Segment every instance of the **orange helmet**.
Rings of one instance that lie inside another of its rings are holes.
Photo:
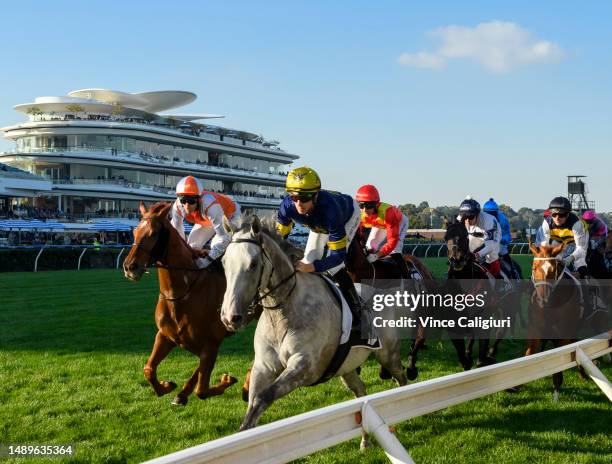
[[[380,198],[379,193],[375,186],[370,184],[366,184],[359,188],[356,195],[356,200],[359,202],[380,202]]]
[[[176,195],[179,196],[185,195],[186,196],[191,196],[202,195],[203,187],[199,180],[192,176],[186,176],[179,181],[176,188]]]

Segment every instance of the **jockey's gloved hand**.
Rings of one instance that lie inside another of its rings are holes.
[[[366,258],[369,263],[373,263],[374,262],[378,259],[378,255],[375,253],[369,253]]]
[[[566,267],[570,267],[574,260],[574,259],[573,255],[566,256],[568,257],[563,258],[563,262]]]

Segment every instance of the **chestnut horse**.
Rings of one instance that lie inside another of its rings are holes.
[[[364,244],[366,239],[364,235],[364,231],[360,229],[351,243],[347,252],[346,265],[347,270],[352,279],[355,283],[359,283],[363,280],[389,279],[392,280],[401,278],[398,274],[394,263],[383,261],[368,262]],[[425,344],[424,329],[420,324],[417,331],[417,338],[411,342],[406,373],[409,380],[415,380],[418,375],[418,370],[416,366],[418,350]],[[409,269],[414,267],[422,277],[424,286],[427,291],[433,291],[435,287],[435,281],[433,275],[428,268],[424,265],[422,261],[415,257],[407,255],[403,257],[407,264]],[[382,379],[392,379],[391,374],[381,365],[378,376]]]
[[[537,352],[542,339],[550,339],[555,348],[566,345],[575,341],[582,317],[582,306],[580,285],[569,273],[562,261],[558,260],[557,256],[561,253],[565,245],[547,246],[536,246],[530,243],[529,246],[534,256],[531,279],[534,287],[529,304],[528,316],[526,356]],[[563,380],[563,371],[553,374],[554,395],[553,399],[557,402],[559,393]],[[579,368],[582,375],[586,378],[583,369]]]
[[[147,266],[155,264],[158,270],[160,292],[155,313],[155,319],[158,329],[152,351],[144,367],[144,374],[158,396],[166,395],[177,387],[174,382],[157,380],[156,370],[161,361],[178,345],[199,357],[199,364],[192,375],[172,402],[173,405],[185,405],[194,389],[197,396],[201,399],[222,394],[230,386],[236,382],[235,378],[223,373],[217,386],[209,387],[210,377],[222,342],[229,333],[220,320],[219,312],[226,286],[225,277],[220,265],[214,264],[205,269],[197,269],[194,259],[194,252],[171,224],[168,216],[172,204],[165,202],[156,203],[148,211],[142,201],[140,207],[141,221],[134,231],[134,243],[123,264],[124,275],[129,279],[139,281]]]

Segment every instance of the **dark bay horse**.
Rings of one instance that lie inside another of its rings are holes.
[[[223,271],[219,265],[212,265],[205,269],[198,269],[194,261],[194,252],[170,223],[168,216],[172,204],[161,201],[147,210],[143,202],[140,206],[142,220],[134,230],[134,243],[123,264],[124,273],[127,278],[138,282],[148,266],[155,264],[158,269],[160,293],[155,312],[155,319],[158,329],[152,351],[144,367],[144,374],[158,396],[165,395],[176,388],[176,383],[168,381],[158,381],[156,373],[157,367],[176,345],[200,357],[197,368],[173,401],[173,405],[185,405],[194,389],[197,396],[201,399],[221,394],[237,380],[227,374],[222,375],[219,383],[210,388],[210,377],[222,342],[229,333],[221,322],[218,311],[222,303],[226,285]]]
[[[469,238],[467,230],[464,224],[460,222],[449,222],[447,227],[444,238],[447,245],[449,265],[445,291],[451,293],[455,292],[460,293],[464,292],[473,293],[481,291],[490,286],[492,277],[485,268],[476,263],[469,249]],[[470,370],[473,364],[471,350],[474,338],[472,330],[468,328],[463,328],[448,329],[453,344],[457,352],[460,362],[465,370]],[[480,338],[479,345],[477,367],[488,365],[494,363],[495,359],[489,355],[489,339]],[[473,281],[470,289],[465,289],[454,282],[460,279],[464,281]],[[467,348],[465,344],[466,336],[469,342]]]
[[[564,244],[553,246],[536,246],[530,243],[530,249],[534,255],[531,278],[534,288],[529,302],[526,356],[537,352],[542,339],[549,339],[555,347],[566,345],[575,341],[580,326],[583,313],[581,306],[581,295],[579,283],[570,276],[562,261],[558,260],[557,256],[563,251]],[[559,393],[563,380],[563,371],[553,374],[554,395],[553,399],[557,402]],[[586,379],[586,375],[580,366],[581,375]]]
[[[354,283],[359,283],[363,280],[375,281],[376,279],[387,280],[394,280],[402,278],[398,274],[394,263],[387,260],[382,261],[378,260],[373,263],[368,262],[364,244],[367,238],[361,229],[351,243],[348,250],[346,261],[346,268]],[[418,369],[416,366],[418,350],[425,344],[424,328],[419,325],[417,332],[417,337],[411,342],[406,373],[409,380],[415,380],[418,375]],[[418,271],[422,278],[424,286],[427,291],[433,291],[435,288],[435,280],[432,273],[422,261],[415,257],[405,254],[404,259],[407,263],[409,270],[413,267]],[[381,365],[379,375],[381,379],[392,379],[391,374]]]

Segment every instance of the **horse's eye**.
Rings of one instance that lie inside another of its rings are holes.
[[[254,270],[256,266],[257,263],[254,261],[250,263],[248,267],[248,270]]]

